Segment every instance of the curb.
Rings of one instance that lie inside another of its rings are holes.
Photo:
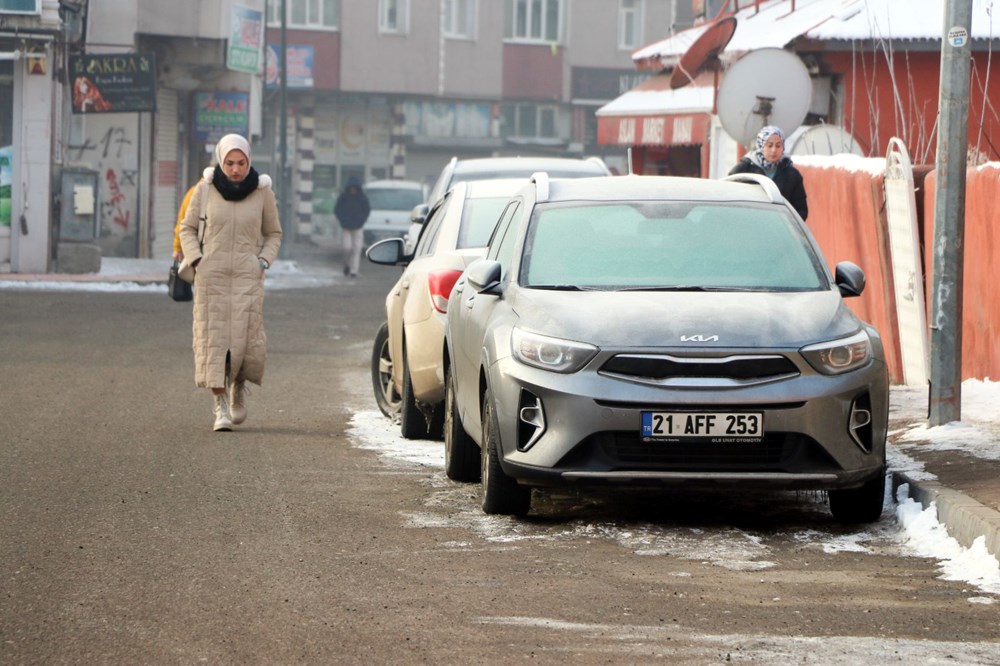
[[[894,498],[899,485],[908,484],[910,488],[909,495],[926,509],[935,503],[938,521],[944,525],[948,534],[966,548],[970,548],[975,540],[980,537],[984,537],[987,550],[996,558],[1000,560],[1000,512],[986,506],[962,493],[946,487],[935,481],[914,480],[906,472],[893,472],[892,488]]]

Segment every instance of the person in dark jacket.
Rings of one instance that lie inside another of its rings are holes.
[[[807,199],[802,176],[793,164],[791,159],[784,154],[785,146],[785,138],[781,129],[775,126],[766,126],[761,129],[756,138],[756,150],[748,154],[730,171],[730,175],[740,173],[755,173],[767,176],[773,180],[784,197],[798,213],[802,219],[806,220],[808,213]]]
[[[343,231],[342,235],[345,261],[344,275],[356,278],[358,273],[363,239],[363,228],[370,214],[370,203],[362,189],[359,179],[355,177],[350,177],[343,191],[338,197],[335,206],[334,213]]]

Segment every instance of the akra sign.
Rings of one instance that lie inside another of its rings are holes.
[[[154,54],[129,54],[80,55],[71,56],[69,63],[70,80],[72,87],[72,110],[74,114],[123,112],[151,112],[156,110],[156,97],[155,88],[156,70]]]

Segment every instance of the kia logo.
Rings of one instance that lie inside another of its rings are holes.
[[[719,342],[719,336],[715,335],[707,336],[698,334],[700,335],[682,335],[679,339],[683,342],[698,342],[702,343],[711,342]]]

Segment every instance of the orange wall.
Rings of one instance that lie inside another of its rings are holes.
[[[797,163],[805,181],[810,212],[808,223],[832,269],[838,261],[851,260],[866,272],[867,286],[863,296],[845,300],[855,313],[878,329],[885,345],[890,377],[896,383],[903,381],[886,220],[884,208],[883,177],[864,171]],[[997,223],[997,203],[1000,199],[1000,162],[967,171],[964,249],[962,324],[962,378],[1000,378],[1000,230]],[[932,321],[935,173],[919,166],[914,170],[919,235],[924,240],[925,290],[928,301],[928,321]]]
[[[839,261],[852,261],[864,270],[866,277],[866,289],[860,297],[845,299],[848,306],[861,318],[876,327],[882,336],[892,382],[902,382],[902,377],[891,269],[888,250],[887,227],[883,203],[883,179],[881,175],[842,168],[796,164],[802,174],[808,198],[809,215],[807,223],[830,266],[831,273]]]
[[[962,356],[962,378],[1000,379],[1000,232],[997,228],[997,203],[1000,199],[1000,164],[993,163],[967,171],[964,241]],[[926,178],[923,194],[925,221],[923,232],[925,252],[925,264],[931,268],[926,277],[928,300],[932,292],[935,200],[936,173],[932,172]]]

